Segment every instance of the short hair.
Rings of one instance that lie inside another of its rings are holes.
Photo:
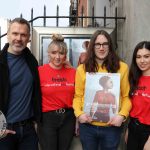
[[[87,50],[89,45],[89,41],[84,41],[82,45],[82,47],[86,49]]]
[[[26,19],[22,18],[16,18],[11,21],[10,22],[8,30],[9,31],[12,24],[15,23],[23,24],[27,25],[27,27],[30,34],[30,25],[28,21]]]
[[[99,80],[99,84],[103,87],[105,87],[106,83],[110,78],[109,76],[102,76]]]

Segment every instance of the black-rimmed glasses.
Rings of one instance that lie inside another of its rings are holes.
[[[101,44],[99,43],[95,43],[94,47],[97,49],[99,49],[101,46],[106,49],[107,48],[109,47],[109,43],[107,42],[105,42]]]

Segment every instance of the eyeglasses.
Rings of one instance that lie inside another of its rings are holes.
[[[101,46],[105,49],[109,47],[109,43],[107,42],[105,42],[101,44],[99,43],[95,43],[94,47],[96,48],[94,49],[99,49]]]

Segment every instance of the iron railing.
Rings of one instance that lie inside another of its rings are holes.
[[[115,8],[115,16],[113,17],[106,16],[106,7],[104,7],[104,16],[95,16],[94,12],[94,6],[92,9],[92,16],[83,16],[83,9],[84,9],[82,6],[82,12],[81,16],[78,16],[78,13],[72,13],[71,11],[71,7],[70,10],[70,15],[68,16],[59,16],[59,7],[57,4],[56,12],[56,16],[47,16],[46,13],[46,6],[44,6],[43,16],[38,16],[34,18],[33,15],[33,7],[31,10],[31,20],[29,20],[29,21],[31,25],[32,28],[34,25],[34,21],[41,19],[43,19],[43,25],[41,26],[46,27],[47,25],[47,19],[52,19],[52,18],[56,19],[56,27],[59,27],[59,20],[62,19],[68,18],[69,20],[69,26],[78,27],[79,27],[78,21],[80,18],[81,22],[80,27],[84,27],[83,22],[84,18],[91,19],[92,25],[91,23],[90,27],[94,27],[93,28],[98,26],[97,21],[95,20],[99,19],[103,19],[103,26],[101,24],[101,27],[105,27],[107,26],[106,24],[106,20],[109,19],[111,19],[115,21],[114,27],[115,33],[115,40],[116,46],[114,47],[117,47],[117,32],[118,24],[118,20],[124,20],[127,18],[123,17],[118,17],[117,14],[117,8]],[[7,35],[7,33],[1,35],[1,32],[0,34],[0,49],[1,47],[1,38]],[[20,16],[21,17],[23,17],[22,13]],[[77,10],[76,10],[77,12],[79,11]],[[73,11],[75,11],[74,9]]]

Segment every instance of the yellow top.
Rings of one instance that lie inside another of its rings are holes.
[[[119,109],[119,113],[117,114],[127,117],[131,108],[131,102],[128,95],[129,93],[129,87],[128,76],[128,72],[129,72],[127,64],[120,62],[120,68],[117,73],[120,73],[120,94]],[[73,106],[76,117],[78,117],[85,112],[83,112],[84,101],[85,83],[86,78],[86,74],[83,63],[77,68],[76,74],[75,85],[75,94],[73,102]],[[94,122],[94,120],[91,124],[99,126],[108,126],[108,124],[107,123],[99,122]],[[106,68],[102,68],[100,64],[98,72],[107,72]],[[91,83],[92,85],[92,80]]]

